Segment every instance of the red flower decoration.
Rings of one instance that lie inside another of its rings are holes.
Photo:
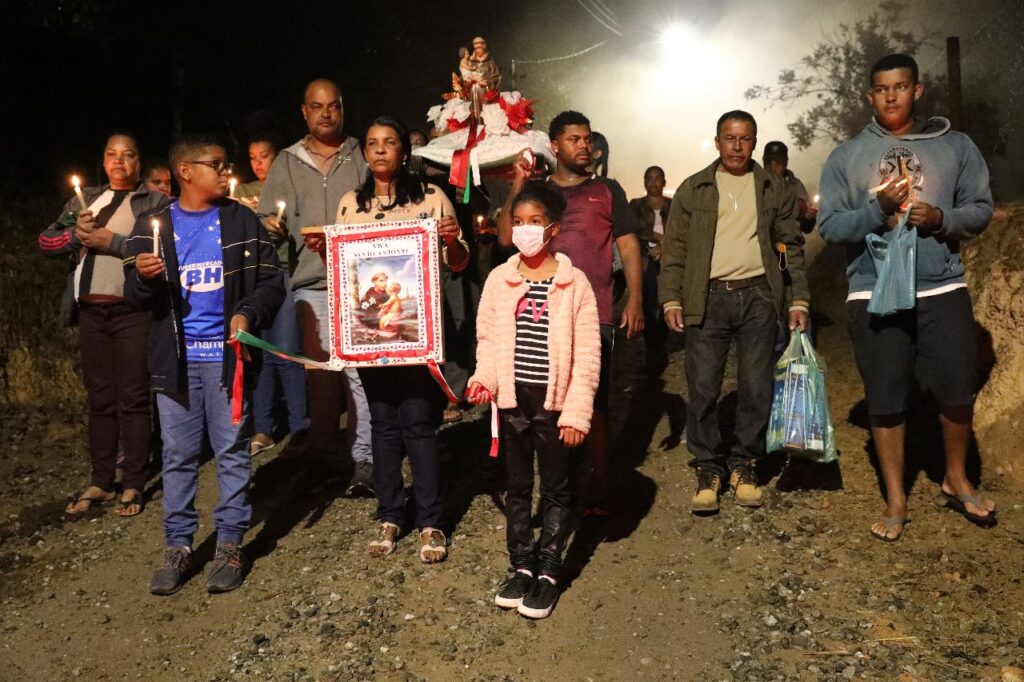
[[[446,127],[449,132],[454,132],[459,130],[465,128],[469,127],[469,117],[465,121],[459,122],[456,118],[452,117],[447,120]]]
[[[497,102],[507,116],[509,128],[519,133],[525,132],[533,119],[533,115],[532,105],[535,101],[524,98],[520,98],[517,102],[511,104],[504,99],[499,97]]]

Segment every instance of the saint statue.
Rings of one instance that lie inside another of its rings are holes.
[[[472,41],[473,48],[472,53],[463,47],[459,51],[460,60],[459,65],[459,73],[463,86],[464,91],[471,102],[473,114],[478,117],[481,111],[485,94],[489,91],[498,91],[501,80],[501,73],[496,63],[487,50],[487,42],[483,37],[477,36]]]

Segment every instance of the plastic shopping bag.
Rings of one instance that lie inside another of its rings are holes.
[[[909,210],[902,215],[890,239],[873,233],[866,236],[867,247],[875,266],[876,280],[867,309],[872,314],[883,316],[900,311],[914,308],[916,296],[916,247],[917,231],[915,227],[906,228]]]
[[[835,445],[835,431],[831,420],[824,378],[824,362],[814,350],[808,336],[795,329],[787,348],[776,365],[774,377],[774,393],[766,439],[767,452],[786,450],[820,463],[834,462],[839,458]]]

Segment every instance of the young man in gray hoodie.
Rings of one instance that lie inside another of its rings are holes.
[[[848,319],[859,371],[864,382],[873,436],[886,489],[886,511],[870,530],[879,540],[894,541],[900,538],[908,515],[903,475],[906,408],[913,375],[938,404],[945,448],[946,472],[940,489],[948,505],[981,526],[995,523],[995,503],[980,496],[967,477],[965,465],[978,380],[976,365],[976,332],[959,244],[980,234],[989,224],[993,210],[987,165],[968,136],[951,130],[948,120],[937,117],[925,120],[915,118],[915,104],[923,94],[916,63],[910,55],[892,54],[873,64],[867,98],[875,117],[861,133],[832,152],[822,172],[819,229],[824,241],[846,246],[849,278]],[[916,228],[916,307],[883,317],[866,311],[877,276],[865,239],[870,233],[890,237],[903,211],[909,211],[907,226]]]
[[[309,131],[307,136],[281,152],[272,165],[263,188],[258,211],[270,235],[278,242],[288,241],[290,245],[289,267],[299,321],[304,355],[319,361],[328,360],[328,326],[327,273],[320,254],[306,250],[300,231],[301,227],[333,224],[341,197],[360,186],[367,176],[368,168],[357,140],[345,136],[343,132],[344,113],[339,87],[331,81],[320,78],[307,85],[301,110]],[[339,420],[343,407],[347,405],[349,442],[355,467],[349,492],[372,493],[372,456],[368,402],[357,373],[352,369],[342,373],[315,371],[307,373],[310,424],[307,446],[309,456],[330,460],[340,448]],[[286,202],[281,224],[276,219],[278,201]]]

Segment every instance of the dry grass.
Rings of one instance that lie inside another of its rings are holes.
[[[85,398],[78,369],[76,332],[66,327],[60,318],[59,305],[66,282],[67,262],[61,259],[46,259],[37,248],[37,235],[55,216],[61,204],[57,197],[29,200],[5,196],[0,203],[4,208],[0,216],[0,408],[28,408],[66,404],[80,405]]]

